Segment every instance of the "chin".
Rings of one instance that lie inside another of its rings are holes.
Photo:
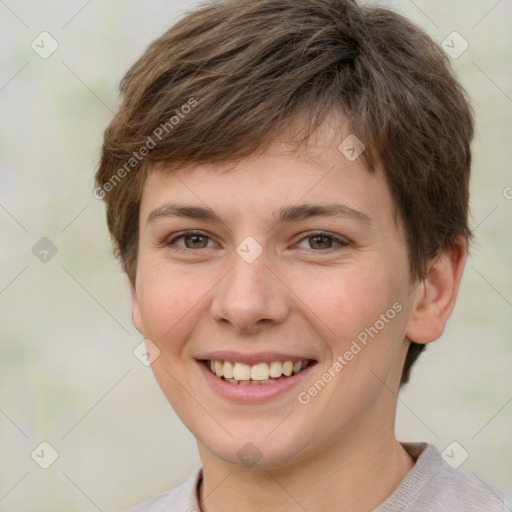
[[[290,432],[292,414],[275,432],[271,433],[278,423],[274,423],[270,429],[267,424],[264,430],[257,428],[251,428],[246,424],[238,431],[234,429],[228,429],[233,438],[223,434],[221,439],[207,435],[195,438],[201,439],[200,444],[212,454],[228,464],[251,469],[273,470],[286,467],[307,457],[305,452],[308,445],[312,449],[311,438],[298,430],[294,424],[294,432]],[[282,432],[277,432],[282,426]]]

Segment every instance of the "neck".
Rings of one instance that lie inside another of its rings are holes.
[[[377,425],[363,435],[360,430],[345,433],[338,440],[311,456],[289,465],[275,469],[265,470],[235,466],[220,460],[200,446],[200,452],[203,463],[203,482],[199,498],[201,510],[205,512],[221,512],[275,510],[282,512],[305,510],[309,512],[328,510],[349,510],[353,512],[368,512],[375,508],[389,497],[414,465],[410,456],[395,439],[394,430]]]

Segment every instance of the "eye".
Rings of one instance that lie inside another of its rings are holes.
[[[180,234],[167,242],[167,245],[174,245],[181,249],[203,249],[207,248],[208,241],[211,241],[210,237],[200,232],[189,231]],[[184,246],[176,243],[177,241],[183,239],[184,243]]]
[[[220,245],[213,242],[209,236],[203,233],[195,231],[189,231],[181,233],[165,243],[169,246],[174,246],[180,250],[201,249],[209,248]],[[324,232],[316,232],[302,238],[297,246],[307,240],[310,241],[306,249],[314,249],[319,251],[327,251],[331,249],[336,249],[336,243],[338,247],[344,247],[350,244],[347,240]],[[183,245],[177,242],[183,240]],[[213,245],[207,246],[210,241]]]
[[[326,233],[320,232],[316,232],[318,233],[313,233],[301,239],[300,243],[306,240],[310,240],[308,248],[313,249],[328,250],[333,248],[333,243],[341,247],[349,246],[349,242],[346,240]]]

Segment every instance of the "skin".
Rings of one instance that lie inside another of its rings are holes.
[[[382,173],[369,174],[361,157],[351,162],[339,151],[340,133],[326,124],[299,150],[287,144],[285,137],[276,140],[259,153],[234,164],[190,166],[174,171],[155,168],[146,179],[140,210],[139,255],[135,282],[132,286],[133,321],[136,328],[162,351],[152,365],[156,379],[175,411],[196,438],[203,467],[200,506],[205,512],[245,510],[315,511],[330,510],[370,511],[388,498],[415,463],[395,438],[394,427],[398,388],[409,339],[423,344],[438,339],[453,308],[466,257],[466,244],[461,238],[429,265],[429,272],[422,281],[411,279],[403,231]],[[230,350],[239,353],[273,351],[300,354],[317,361],[300,387],[261,404],[235,403],[213,392],[200,371],[196,358],[210,350]],[[397,302],[402,308],[306,406],[298,402],[297,395],[315,383],[351,345],[352,341]],[[285,205],[341,203],[368,216],[368,223],[350,216],[336,217],[314,217],[290,223],[276,223],[272,214]],[[148,223],[150,213],[170,203],[210,207],[224,222],[161,216]],[[250,235],[264,250],[254,262],[248,264],[235,250]],[[236,454],[250,441],[258,450],[261,457],[253,467],[246,467]],[[198,230],[205,238],[175,238],[184,230]],[[319,231],[336,238],[319,238]]]

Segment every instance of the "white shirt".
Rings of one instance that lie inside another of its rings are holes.
[[[488,485],[445,464],[437,448],[426,443],[401,443],[415,461],[414,466],[391,495],[372,512],[506,512],[507,507],[502,496]],[[124,512],[200,512],[197,492],[202,476],[202,468],[198,466],[184,483],[179,486],[152,497]]]

